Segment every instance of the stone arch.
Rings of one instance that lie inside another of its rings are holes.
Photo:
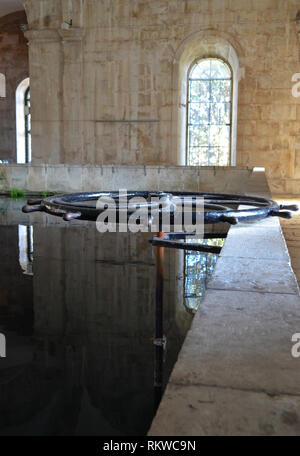
[[[243,53],[241,47],[230,35],[213,30],[206,30],[199,32],[193,33],[180,44],[175,53],[173,63],[173,88],[174,92],[172,121],[173,127],[172,136],[173,140],[172,145],[172,150],[176,152],[177,164],[185,165],[186,155],[186,129],[187,89],[188,73],[189,69],[196,59],[208,57],[217,57],[222,59],[230,65],[233,76],[232,111],[232,136],[231,140],[232,148],[231,154],[232,160],[231,164],[235,166],[236,158],[236,139],[237,117],[238,89],[238,84],[242,74],[239,61]]]
[[[21,2],[25,11],[27,18],[28,21],[28,16],[29,4],[30,0],[21,0]]]

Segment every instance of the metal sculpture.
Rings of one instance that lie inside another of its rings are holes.
[[[164,211],[166,205],[172,206],[175,197],[193,203],[196,198],[204,198],[204,223],[215,223],[226,222],[230,224],[236,224],[241,221],[251,221],[264,218],[270,216],[277,216],[285,218],[291,218],[291,211],[297,211],[299,206],[293,205],[279,205],[275,201],[255,196],[224,194],[189,192],[165,192],[143,191],[127,191],[127,204],[130,203],[130,199],[134,197],[144,197],[147,201],[147,208],[150,210],[156,203],[151,202],[152,197],[157,197],[162,199],[159,210],[160,214]],[[58,195],[53,196],[39,200],[29,200],[27,205],[23,209],[25,213],[39,211],[62,217],[67,221],[74,219],[87,220],[95,221],[101,212],[96,206],[96,201],[100,198],[112,198],[116,203],[116,209],[119,210],[124,202],[120,202],[119,196],[119,192],[95,192]],[[253,207],[250,209],[243,208],[237,209],[228,206],[237,206],[241,205]]]

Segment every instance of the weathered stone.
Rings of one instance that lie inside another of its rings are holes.
[[[264,436],[268,435],[281,436],[294,436],[300,434],[300,400],[298,395],[287,395],[273,396],[261,392],[247,391],[236,389],[199,385],[184,386],[169,384],[165,393],[164,400],[159,409],[148,436],[252,436]]]
[[[293,294],[299,295],[299,288],[294,274],[289,263],[282,261],[247,258],[247,253],[244,251],[244,258],[234,257],[236,256],[227,257],[223,257],[221,261],[217,264],[212,277],[208,285],[208,289],[229,290],[237,290],[267,292]],[[278,245],[276,250],[282,250]]]
[[[7,160],[12,163],[16,162],[16,100],[15,96],[17,87],[21,81],[28,77],[29,73],[28,56],[28,49],[26,40],[20,28],[20,24],[27,24],[27,19],[24,11],[18,11],[0,18],[0,73],[4,74],[5,78],[5,86],[6,98],[0,98],[0,160]]]
[[[184,164],[185,148],[185,110],[184,93],[178,95],[181,56],[186,53],[184,65],[191,66],[196,42],[199,55],[215,54],[230,60],[229,45],[237,52],[242,77],[239,84],[236,163],[250,166],[265,166],[271,189],[280,192],[299,192],[299,180],[297,144],[293,139],[300,116],[298,100],[292,96],[292,76],[299,71],[299,45],[296,20],[297,7],[294,1],[269,0],[248,2],[232,1],[206,1],[170,2],[153,0],[150,5],[140,0],[134,3],[115,0],[111,5],[104,2],[68,2],[56,0],[50,4],[36,0],[26,0],[24,3],[29,23],[29,30],[25,35],[29,38],[32,108],[32,135],[33,161],[37,163],[153,164],[169,165]],[[72,25],[61,30],[61,22],[69,23],[72,18]],[[186,94],[186,84],[182,84],[182,89]]]

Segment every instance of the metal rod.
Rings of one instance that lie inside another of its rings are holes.
[[[181,250],[197,251],[218,254],[221,252],[222,247],[218,246],[203,245],[195,243],[188,243],[174,240],[166,240],[158,239],[156,237],[149,241],[153,246],[158,246],[170,248],[183,249]]]
[[[154,341],[155,347],[155,357],[154,380],[155,409],[157,407],[162,397],[163,375],[163,359],[164,345],[163,322],[163,290],[164,268],[164,247],[158,246],[155,248],[156,258],[156,292],[155,315],[155,337]],[[157,238],[164,238],[164,232],[157,232]]]

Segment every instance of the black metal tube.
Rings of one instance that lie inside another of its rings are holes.
[[[158,246],[155,248],[156,256],[156,292],[155,315],[155,337],[154,341],[155,347],[155,355],[154,378],[155,407],[157,407],[160,401],[162,395],[163,379],[163,359],[164,345],[163,340],[164,336],[163,331],[163,293],[164,289],[163,285],[164,275],[164,247]],[[165,233],[160,232],[156,234],[158,238],[163,238]]]
[[[204,198],[204,224],[226,222],[230,224],[235,224],[240,221],[247,221],[258,220],[275,214],[280,216],[287,217],[287,213],[281,213],[280,211],[283,207],[278,205],[275,201],[254,196],[240,195],[187,192],[175,192],[127,191],[127,198],[128,203],[131,198],[136,196],[145,198],[146,202],[142,206],[151,213],[151,208],[155,207],[155,202],[151,202],[152,197],[156,198],[160,198],[164,201],[159,210],[159,230],[163,230],[161,225],[162,221],[162,216],[169,207],[170,211],[170,225],[174,225],[175,220],[174,211],[175,206],[171,203],[175,195],[182,203],[186,197],[191,201],[196,201],[196,198]],[[79,219],[95,221],[103,209],[96,207],[96,201],[100,198],[108,198],[114,201],[118,219],[119,210],[124,203],[120,198],[118,192],[99,192],[58,195],[46,198],[38,205],[30,210],[43,210],[54,215],[62,216],[66,213],[81,213]],[[197,216],[196,207],[193,202],[192,214],[192,223],[195,224]],[[250,208],[235,209],[224,205],[224,203],[237,207],[241,205],[250,206]],[[297,206],[293,206],[289,210],[296,210]],[[131,210],[128,214],[128,219],[130,216]],[[29,212],[28,207],[24,210]]]
[[[221,251],[222,247],[218,246],[212,246],[193,243],[188,243],[174,240],[167,240],[159,238],[154,237],[153,239],[149,241],[153,246],[159,246],[163,247],[180,249],[184,250],[195,251],[200,251],[210,253],[219,254]]]

